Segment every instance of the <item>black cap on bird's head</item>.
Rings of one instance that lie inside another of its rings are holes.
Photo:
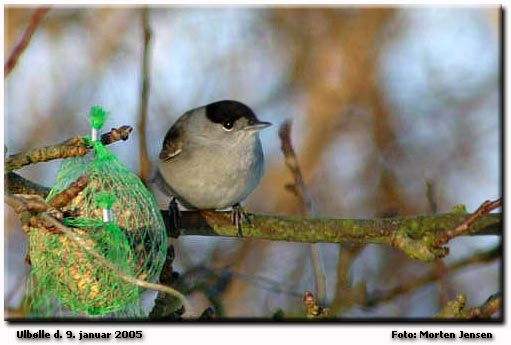
[[[206,105],[206,116],[211,122],[222,124],[225,129],[230,130],[238,120],[244,118],[247,124],[243,129],[246,130],[257,130],[265,128],[272,124],[268,122],[260,121],[250,107],[240,102],[231,100],[223,100]]]
[[[193,109],[183,114],[170,128],[165,136],[159,156],[162,161],[167,161],[181,153],[191,141],[196,144],[205,145],[218,144],[225,145],[232,143],[239,145],[245,145],[239,140],[248,139],[253,141],[254,136],[258,131],[271,125],[269,122],[259,121],[253,111],[246,105],[237,101],[223,100]]]

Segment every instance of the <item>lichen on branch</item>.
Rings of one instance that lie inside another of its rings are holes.
[[[448,253],[446,249],[436,246],[436,239],[447,231],[455,228],[465,220],[467,215],[456,213],[412,216],[404,217],[364,219],[339,219],[317,218],[308,219],[295,216],[279,216],[255,214],[250,214],[252,225],[244,228],[244,238],[251,238],[284,241],[315,243],[344,243],[348,242],[362,244],[372,243],[390,245],[399,249],[412,258],[424,261],[431,261]],[[230,212],[200,211],[183,211],[177,231],[169,231],[169,235],[173,237],[182,236],[213,236],[236,237],[237,233],[230,220]],[[472,223],[469,230],[459,235],[497,235],[501,233],[502,227],[502,218],[500,214],[485,214]],[[168,229],[171,229],[169,216],[166,210],[161,211]]]
[[[50,161],[57,159],[62,159],[72,157],[82,156],[88,153],[91,149],[90,142],[87,137],[76,136],[61,143],[27,151],[12,155],[6,157],[4,163],[5,174],[21,168],[27,165]],[[104,133],[101,137],[101,141],[105,146],[120,140],[126,140],[131,132],[133,127],[127,126],[123,126],[118,128],[112,128],[110,132]]]

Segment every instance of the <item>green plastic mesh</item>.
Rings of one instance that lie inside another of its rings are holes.
[[[63,169],[57,175],[56,183],[48,196],[49,200],[56,194],[64,190],[81,175],[87,175],[89,179],[87,186],[68,206],[62,209],[75,217],[101,219],[103,210],[95,205],[95,197],[102,192],[109,192],[116,196],[116,200],[111,207],[118,226],[124,231],[135,253],[137,261],[137,277],[146,280],[154,281],[158,278],[166,256],[166,232],[164,223],[155,200],[151,193],[147,190],[138,177],[120,164],[114,155],[99,143],[94,143],[96,155],[88,164],[85,160],[71,160],[68,164],[64,163]]]
[[[55,308],[53,297],[64,307],[75,313],[82,313],[86,315],[102,315],[123,309],[129,305],[137,303],[140,294],[137,287],[121,279],[119,275],[103,265],[98,263],[97,259],[85,251],[64,234],[57,234],[37,229],[31,229],[29,234],[30,256],[32,265],[31,278],[31,283],[38,286],[32,286],[32,309],[36,314],[49,313]],[[104,223],[91,220],[77,218],[66,222],[68,226],[75,225],[81,227],[73,229],[87,244],[128,275],[134,275],[134,257],[128,241],[123,233],[115,223]]]
[[[137,176],[124,167],[113,154],[98,141],[93,143],[93,153],[83,157],[66,159],[59,170],[55,183],[46,200],[51,200],[56,194],[67,189],[81,175],[88,175],[88,185],[66,207],[62,208],[66,217],[63,222],[73,229],[93,247],[125,273],[143,280],[153,282],[158,279],[166,257],[167,239],[165,226],[154,198]],[[136,304],[141,291],[136,287],[121,280],[118,275],[102,265],[65,235],[60,233],[52,233],[34,228],[29,235],[29,251],[32,267],[28,288],[28,296],[30,308],[34,314],[43,315],[51,308],[54,314],[58,308],[48,307],[56,301],[72,314],[103,315],[116,311],[126,310],[127,306]],[[103,210],[110,207],[113,214],[113,222],[103,223]],[[90,121],[98,129],[104,118],[99,122]]]

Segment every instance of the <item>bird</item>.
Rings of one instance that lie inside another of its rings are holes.
[[[179,211],[176,200],[184,207],[191,210],[219,210],[232,207],[232,221],[236,228],[238,236],[242,237],[242,220],[250,225],[250,220],[240,204],[257,187],[264,172],[264,156],[259,131],[272,125],[270,122],[260,121],[252,109],[242,102],[231,100],[221,100],[189,110],[180,116],[172,125],[165,135],[158,158],[158,169],[154,180],[162,191],[171,197],[169,211],[176,227]]]

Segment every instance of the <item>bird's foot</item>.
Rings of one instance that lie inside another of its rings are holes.
[[[174,228],[172,229],[177,231],[178,227],[178,222],[181,215],[181,211],[179,209],[177,201],[175,197],[172,197],[169,204],[168,208],[171,225]]]
[[[238,237],[243,237],[242,232],[242,227],[241,225],[242,221],[243,221],[250,225],[251,223],[247,213],[246,214],[242,206],[238,203],[232,206],[232,224],[236,226]]]

